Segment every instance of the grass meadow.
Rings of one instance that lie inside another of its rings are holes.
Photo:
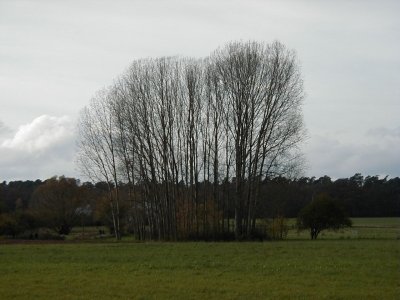
[[[127,240],[118,243],[108,240],[91,242],[25,243],[0,244],[0,299],[7,299],[280,299],[400,299],[400,257],[399,220],[392,218],[382,219],[354,219],[354,228],[341,232],[327,232],[315,241],[308,240],[308,235],[290,230],[287,240],[266,242],[222,242],[218,243],[192,242],[169,243],[159,242],[137,243]]]

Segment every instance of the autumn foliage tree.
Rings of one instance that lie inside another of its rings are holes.
[[[32,197],[31,210],[33,214],[43,227],[47,227],[53,229],[59,234],[68,235],[73,227],[79,219],[78,208],[85,202],[85,193],[82,187],[78,186],[77,179],[62,177],[54,177],[45,181],[44,183],[36,189]]]

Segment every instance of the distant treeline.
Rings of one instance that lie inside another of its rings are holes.
[[[327,194],[340,204],[351,217],[396,217],[400,216],[400,177],[388,179],[388,177],[381,179],[377,176],[362,176],[359,172],[352,177],[333,180],[328,176],[318,178],[312,177],[311,178],[305,177],[293,180],[279,177],[268,180],[264,182],[262,196],[264,200],[261,210],[266,217],[272,217],[278,214],[282,214],[286,217],[296,217],[301,209],[309,203],[316,195],[324,193]]]
[[[78,180],[71,178],[60,177],[46,180],[2,182],[0,186],[0,234],[16,236],[24,231],[42,227],[54,229],[61,234],[68,234],[74,225],[106,225],[113,231],[114,225],[108,198],[109,184],[102,182],[94,184],[87,182],[82,183]],[[298,179],[289,179],[282,177],[270,178],[262,181],[256,215],[258,219],[282,217],[296,217],[301,209],[311,202],[314,196],[324,193],[328,195],[340,204],[351,217],[400,217],[400,178],[381,179],[377,176],[368,176],[364,177],[359,173],[351,177],[334,180],[327,176],[316,178],[303,177]],[[234,202],[228,199],[234,197],[235,183],[234,180],[220,183],[221,199],[226,199],[223,206],[217,206],[208,201],[203,201],[211,183],[203,182],[199,184],[199,201],[197,205],[196,228],[191,232],[191,236],[181,236],[180,239],[199,239],[226,238],[233,234],[232,230],[234,219]],[[125,234],[138,234],[130,229],[135,223],[131,210],[132,205],[139,205],[130,203],[129,187],[121,183],[120,187],[121,207],[120,226]],[[186,203],[177,201],[180,206],[176,207],[178,219],[184,211]],[[136,237],[142,239],[152,238],[150,233],[143,228],[142,236]],[[149,220],[144,220],[142,224],[148,225]],[[178,227],[178,231],[187,232]]]

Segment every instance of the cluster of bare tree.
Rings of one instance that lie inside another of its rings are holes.
[[[294,52],[288,50],[280,43],[265,44],[254,42],[232,42],[203,59],[193,59],[174,57],[138,60],[110,87],[99,92],[81,114],[79,125],[80,136],[78,162],[84,174],[95,181],[106,181],[109,186],[109,200],[116,238],[120,238],[121,199],[129,203],[127,218],[137,238],[176,240],[192,237],[217,236],[233,230],[236,238],[250,238],[256,227],[255,213],[258,206],[260,182],[268,176],[287,175],[298,170],[299,157],[298,146],[304,135],[301,111],[303,88],[297,61]],[[224,189],[224,182],[236,183],[234,193]],[[129,193],[122,193],[120,187],[122,183],[129,186]]]

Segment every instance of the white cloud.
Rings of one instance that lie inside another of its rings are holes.
[[[12,137],[0,140],[0,158],[1,180],[28,179],[44,179],[56,175],[75,176],[73,161],[75,137],[75,127],[74,122],[69,116],[58,117],[43,115],[36,118],[31,122],[23,125],[16,131]]]
[[[73,137],[73,129],[72,120],[66,116],[58,118],[46,115],[44,115],[35,119],[30,123],[20,126],[20,127],[12,139],[7,139],[1,143],[1,147],[3,148],[26,151],[32,153],[40,151],[44,151],[47,149],[57,145]]]

